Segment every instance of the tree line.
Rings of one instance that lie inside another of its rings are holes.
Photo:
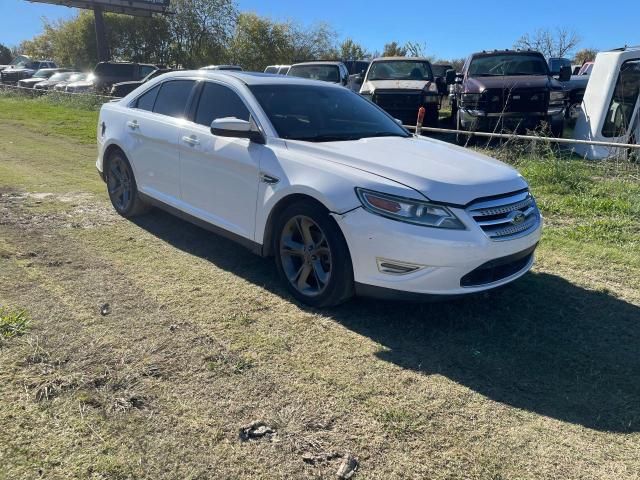
[[[262,71],[267,65],[284,64],[322,59],[358,60],[381,56],[404,56],[425,57],[453,65],[454,69],[460,70],[464,59],[439,60],[428,54],[426,44],[418,42],[399,43],[394,41],[386,43],[381,51],[370,51],[350,37],[337,43],[337,33],[329,24],[321,23],[309,26],[292,21],[278,21],[252,13],[239,12],[234,0],[172,0],[172,14],[149,17],[135,17],[109,13],[105,14],[108,45],[113,60],[151,63],[183,68],[195,68],[212,64],[237,64],[248,70]],[[43,32],[13,48],[13,52],[0,45],[0,57],[8,57],[19,52],[40,59],[53,59],[59,64],[85,69],[93,67],[98,62],[93,12],[82,10],[72,19],[55,21],[44,20]],[[525,35],[516,42],[516,46],[529,47],[565,54],[573,50],[579,41],[577,35],[560,30],[556,32],[539,31],[532,35]]]

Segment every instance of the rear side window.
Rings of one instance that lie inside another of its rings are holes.
[[[134,107],[139,109],[148,111],[152,111],[156,100],[160,85],[158,85],[141,95],[136,101]]]
[[[155,67],[147,65],[141,65],[140,68],[140,78],[144,78],[154,71],[157,70]]]
[[[264,73],[267,73],[274,74],[278,72],[278,68],[274,66],[270,66],[265,69]]]
[[[195,81],[189,80],[180,80],[176,81],[168,81],[163,83],[157,96],[153,110],[153,112],[173,117],[183,117],[189,97],[195,83]]]
[[[214,119],[229,117],[233,117],[248,121],[250,114],[247,108],[240,98],[234,91],[227,87],[216,83],[208,82],[204,85],[196,113],[195,122],[202,125],[210,126]]]

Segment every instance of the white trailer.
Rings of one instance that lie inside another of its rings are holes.
[[[574,132],[574,139],[625,144],[636,144],[640,136],[640,47],[627,47],[599,53],[596,58],[589,82],[586,89],[583,101]],[[588,159],[598,160],[616,156],[625,157],[630,154],[629,149],[623,148],[593,145],[575,144],[574,151]]]

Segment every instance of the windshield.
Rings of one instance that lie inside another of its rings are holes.
[[[68,79],[72,74],[73,73],[67,72],[60,72],[62,73],[57,73],[53,75],[50,79],[51,82],[62,81],[64,81]]]
[[[52,76],[54,72],[52,72],[48,70],[38,70],[33,76],[33,78],[48,78]]]
[[[473,58],[469,67],[469,76],[497,76],[520,75],[548,75],[548,68],[546,63],[541,56],[532,54],[502,54],[498,55],[481,56]]]
[[[374,62],[371,66],[368,75],[368,80],[416,80],[433,81],[433,76],[429,62],[423,61],[401,60],[393,60],[391,61],[382,61]]]
[[[290,68],[287,74],[288,75],[302,78],[318,80],[336,83],[340,83],[340,77],[339,68],[335,65],[297,65]]]
[[[549,60],[549,67],[550,71],[554,74],[559,74],[561,70],[562,67],[567,67],[565,66],[571,67],[571,64],[572,65],[570,60],[565,58],[552,58],[550,59]]]
[[[69,83],[74,82],[85,80],[87,76],[87,74],[81,73],[77,73],[72,75],[68,78]]]
[[[253,85],[250,89],[258,101],[281,138],[319,142],[354,140],[371,137],[395,136],[406,137],[411,136],[389,116],[373,104],[359,95],[347,89],[314,85],[283,85]]]

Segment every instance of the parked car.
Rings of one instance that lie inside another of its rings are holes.
[[[553,77],[543,56],[540,52],[500,50],[489,52],[484,51],[472,54],[466,61],[461,72],[457,77],[451,94],[452,114],[455,119],[457,130],[480,131],[510,130],[515,131],[538,128],[544,123],[548,124],[554,136],[561,136],[564,128],[564,116],[567,93],[564,89],[562,82]],[[561,80],[569,80],[571,71],[564,67]],[[459,140],[465,140],[466,136],[460,135]]]
[[[244,70],[240,66],[236,65],[208,65],[210,66],[201,67],[200,70],[215,70],[240,71]]]
[[[290,67],[290,65],[270,65],[265,68],[264,73],[277,74],[282,75],[286,75]]]
[[[7,68],[22,64],[25,64],[31,61],[31,58],[25,55],[18,55],[7,65],[0,65],[0,71],[1,71]]]
[[[350,60],[348,61],[343,61],[349,73],[349,77],[347,87],[356,92],[360,91],[366,72],[371,62],[367,60]]]
[[[580,111],[574,131],[574,139],[607,142],[622,144],[637,144],[640,137],[640,47],[625,47],[610,51],[598,53],[595,60],[584,96],[583,107]],[[640,153],[637,149],[627,149],[597,145],[575,145],[575,152],[591,160],[599,160],[614,156],[624,156],[637,160]]]
[[[554,76],[559,76],[563,67],[568,67],[573,75],[573,66],[571,60],[567,58],[557,57],[550,57],[547,61],[550,73]]]
[[[449,64],[432,64],[432,70],[437,86],[439,94],[443,96],[448,94],[448,86],[446,82],[447,72],[453,70],[453,66]]]
[[[290,67],[286,75],[296,77],[323,81],[347,86],[349,74],[347,68],[342,62],[332,61],[319,61],[315,62],[307,62],[295,64]]]
[[[425,116],[424,125],[437,127],[440,101],[438,91],[430,63],[427,59],[408,57],[384,57],[374,59],[370,65],[364,78],[360,93],[406,125],[415,125],[420,107],[425,107]]]
[[[158,68],[156,65],[125,62],[99,62],[95,68],[93,73],[94,89],[100,93],[105,93],[109,92],[113,84],[128,81],[137,81],[142,79]]]
[[[81,72],[67,71],[62,71],[56,73],[47,80],[41,82],[36,84],[34,88],[38,90],[50,90],[54,88],[57,84],[61,83],[65,83],[75,74],[79,73]]]
[[[92,93],[96,91],[95,77],[94,73],[88,73],[84,78],[66,85],[64,91],[68,93],[75,93],[79,94],[86,93]]]
[[[318,307],[339,304],[355,294],[389,297],[451,296],[489,290],[517,279],[530,269],[541,232],[541,217],[525,180],[515,169],[481,154],[436,140],[411,135],[385,112],[356,93],[334,84],[304,79],[233,72],[174,72],[154,79],[121,100],[103,104],[99,115],[97,169],[104,179],[111,202],[118,213],[129,218],[144,211],[150,205],[156,205],[235,240],[263,256],[274,256],[280,277],[296,300]]]
[[[121,82],[113,85],[110,94],[111,96],[121,98],[127,95],[132,91],[152,79],[160,75],[173,71],[175,70],[170,69],[166,69],[158,69],[152,72],[143,79],[138,81]]]
[[[88,73],[74,72],[71,76],[64,81],[57,83],[53,88],[54,91],[62,92],[66,91],[67,86],[79,82],[87,81],[86,80],[90,74]]]
[[[591,61],[589,62],[585,62],[580,69],[577,75],[581,76],[582,75],[590,75],[593,68],[595,62]]]
[[[61,71],[63,71],[66,69],[52,68],[38,70],[31,78],[25,79],[18,81],[18,86],[24,88],[33,88],[37,84],[48,79],[55,74]]]
[[[39,61],[28,60],[24,63],[20,63],[6,68],[0,72],[0,82],[8,84],[16,84],[21,80],[31,78],[38,70],[52,68],[57,68],[56,62],[39,60]]]

